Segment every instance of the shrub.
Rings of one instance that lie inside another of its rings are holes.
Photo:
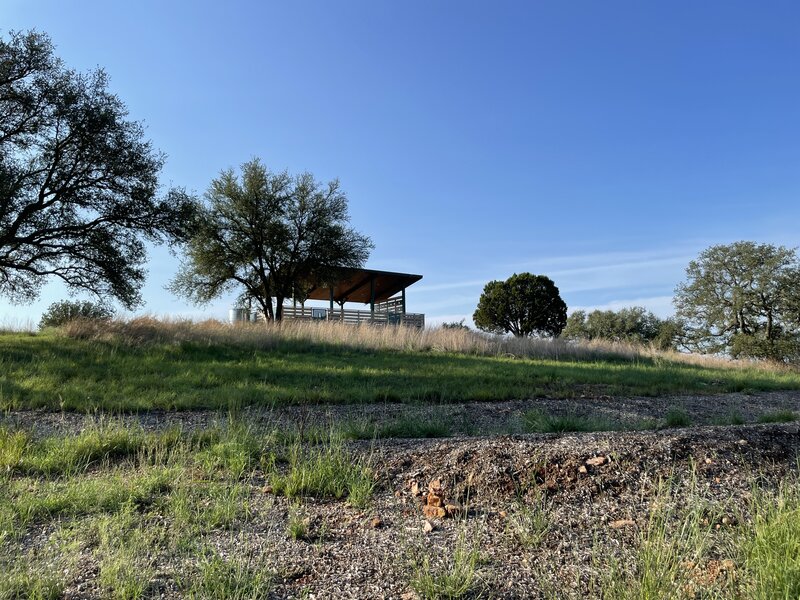
[[[75,320],[96,320],[105,321],[109,320],[114,316],[114,312],[112,308],[105,305],[89,301],[75,301],[65,300],[51,304],[42,316],[38,328],[43,329],[49,327],[58,327]]]

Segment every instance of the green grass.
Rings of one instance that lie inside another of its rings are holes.
[[[339,433],[345,439],[354,440],[367,439],[408,438],[442,438],[451,436],[453,432],[453,423],[442,416],[430,415],[403,415],[385,422],[371,423],[361,420],[352,421],[339,426]]]
[[[397,401],[410,402],[443,402],[524,398],[539,396],[566,397],[585,392],[615,395],[655,395],[682,393],[710,393],[752,390],[800,389],[800,374],[796,371],[707,367],[644,358],[589,361],[528,359],[468,355],[429,351],[359,350],[344,346],[285,342],[265,351],[237,345],[210,345],[197,342],[157,343],[141,346],[69,338],[52,332],[35,335],[0,332],[0,409],[21,408],[85,411],[97,409],[127,411],[154,409],[225,409],[251,405],[266,406],[322,402],[355,403]]]
[[[582,432],[605,431],[623,428],[619,425],[598,417],[579,415],[574,413],[560,414],[560,415],[548,413],[539,409],[532,409],[524,413],[522,419],[524,430],[530,433],[549,433]]]
[[[676,428],[687,427],[691,425],[691,418],[684,408],[677,407],[672,407],[667,412],[665,416],[665,426],[669,428]]]
[[[783,423],[795,421],[800,419],[799,415],[793,411],[789,410],[779,410],[777,411],[769,412],[761,415],[758,419],[758,423]]]
[[[275,493],[284,495],[290,498],[309,496],[347,499],[350,505],[363,508],[369,501],[375,486],[375,481],[369,465],[362,460],[357,460],[345,450],[341,442],[333,439],[327,444],[320,447],[307,448],[298,443],[288,450],[288,467],[283,470],[277,469],[271,474],[270,482]]]
[[[234,557],[225,558],[213,552],[199,564],[198,574],[190,585],[188,591],[188,598],[199,600],[266,600],[269,596],[272,587],[273,575],[264,565],[260,564],[247,554]]]
[[[470,540],[466,530],[462,530],[459,535],[452,549],[452,556],[446,557],[442,564],[434,564],[427,553],[419,560],[412,563],[412,576],[410,585],[423,600],[454,600],[474,596],[478,584],[477,569],[480,558],[477,544]]]
[[[754,495],[752,524],[750,530],[738,540],[740,559],[746,574],[747,597],[756,600],[770,600],[776,598],[800,598],[800,487],[796,481],[784,485],[775,496],[756,491]]]

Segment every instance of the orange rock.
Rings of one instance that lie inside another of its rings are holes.
[[[588,472],[587,467],[582,465],[578,468],[578,472],[582,474],[587,474]]]
[[[634,520],[630,519],[623,519],[619,520],[613,521],[609,524],[612,528],[617,529],[625,527],[635,526],[636,524]]]
[[[439,495],[433,493],[429,493],[427,497],[427,505],[431,506],[438,507],[443,505],[443,497]]]
[[[585,461],[585,464],[591,466],[600,466],[604,464],[608,461],[607,457],[603,456],[598,456],[589,459]]]
[[[431,518],[443,518],[446,516],[446,512],[444,508],[435,506],[425,505],[423,508],[423,513],[426,517]]]
[[[438,495],[441,495],[444,489],[444,486],[440,478],[436,478],[431,481],[428,486],[429,492],[434,493]]]
[[[446,504],[444,508],[448,517],[454,517],[461,513],[461,507],[457,505],[453,504]]]
[[[377,528],[382,527],[384,523],[380,517],[377,516],[372,519],[371,518],[370,524],[372,528]]]

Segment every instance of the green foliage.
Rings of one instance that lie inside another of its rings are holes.
[[[465,319],[461,319],[460,321],[444,322],[440,325],[442,329],[457,330],[469,331],[470,327],[465,324]]]
[[[272,573],[250,556],[225,558],[213,552],[200,563],[198,576],[189,587],[188,594],[189,599],[204,600],[265,600],[269,599],[273,578]]]
[[[155,243],[184,238],[193,221],[193,203],[181,190],[172,190],[163,198],[158,198],[158,175],[164,160],[144,137],[142,124],[127,119],[127,109],[118,97],[108,91],[108,76],[101,70],[81,74],[68,68],[55,56],[52,43],[44,33],[12,33],[0,42],[0,199],[0,293],[20,302],[33,300],[49,277],[57,277],[69,288],[116,299],[129,309],[140,303],[139,291],[144,282],[146,251],[142,238]]]
[[[375,484],[371,468],[362,461],[355,460],[344,448],[341,442],[332,439],[320,447],[307,449],[298,444],[290,448],[288,454],[288,469],[284,472],[276,470],[272,474],[270,480],[274,492],[291,498],[304,496],[346,498],[352,506],[362,507],[366,505],[373,491]]]
[[[775,496],[755,490],[753,504],[752,528],[741,535],[737,544],[746,575],[743,579],[746,592],[745,597],[757,600],[800,598],[800,494],[797,480],[794,478],[782,486]]]
[[[619,342],[650,343],[662,350],[674,349],[680,333],[680,324],[673,319],[661,319],[642,307],[635,306],[617,311],[607,310],[595,310],[589,313],[581,310],[575,311],[569,316],[561,336],[568,339],[602,339]]]
[[[796,361],[800,355],[800,265],[795,249],[751,242],[737,242],[732,244],[713,246],[703,251],[697,259],[690,262],[686,272],[687,280],[677,287],[675,301],[678,317],[686,322],[686,336],[684,342],[690,349],[702,352],[728,352],[735,356]]]
[[[557,415],[547,413],[539,409],[533,409],[525,412],[522,419],[525,430],[531,433],[554,433],[604,431],[622,428],[613,423],[597,417],[572,413]]]
[[[762,414],[758,419],[758,423],[783,423],[792,422],[800,419],[800,415],[793,411],[789,410],[779,410]]]
[[[107,320],[113,318],[114,312],[112,308],[105,305],[89,301],[74,301],[65,300],[52,303],[42,315],[39,325],[39,329],[50,327],[57,327],[77,319],[100,320]]]
[[[687,427],[691,425],[691,418],[684,408],[677,407],[672,407],[667,412],[665,416],[665,423],[667,427],[674,428]]]
[[[520,500],[509,517],[507,527],[510,534],[519,544],[528,549],[537,548],[543,541],[552,525],[552,517],[549,504],[544,495],[537,491],[532,501],[527,502]]]
[[[405,438],[442,438],[452,436],[452,423],[445,417],[434,415],[405,415],[380,423],[370,423],[362,421],[356,421],[348,423],[341,427],[340,432],[344,439],[366,439]]]
[[[511,333],[517,337],[536,335],[547,337],[557,337],[566,325],[566,306],[552,280],[545,276],[523,273],[512,275],[507,281],[492,281],[486,284],[473,317],[474,324],[481,330],[496,333]]]
[[[373,246],[369,238],[349,227],[347,199],[336,180],[322,186],[309,172],[293,177],[286,172],[272,173],[257,158],[242,165],[240,178],[233,170],[224,171],[211,184],[206,194],[207,204],[197,207],[199,215],[197,232],[186,246],[186,261],[170,287],[174,292],[202,305],[228,291],[242,291],[241,302],[255,301],[268,318],[280,320],[283,300],[293,296],[303,300],[310,289],[335,278],[337,267],[361,267]],[[273,311],[272,297],[278,307]]]
[[[476,591],[477,583],[477,568],[480,556],[477,545],[468,541],[466,531],[461,531],[454,547],[452,557],[439,565],[433,565],[427,553],[418,561],[412,564],[412,578],[410,582],[411,586],[423,600],[456,600],[468,597]]]

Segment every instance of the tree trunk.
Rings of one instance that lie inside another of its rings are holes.
[[[275,321],[281,321],[283,316],[283,307],[282,305],[284,298],[280,296],[276,297],[275,317]]]

